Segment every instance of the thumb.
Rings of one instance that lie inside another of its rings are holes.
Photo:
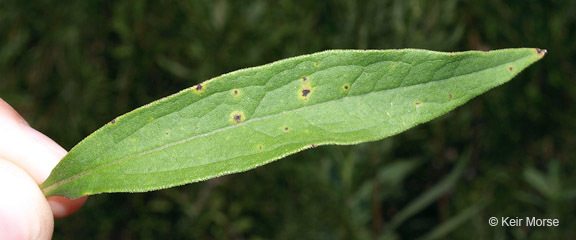
[[[48,202],[34,180],[23,170],[11,162],[0,157],[0,239],[50,239],[52,235],[54,222],[53,215]]]
[[[42,183],[48,176],[54,167],[67,152],[51,139],[29,126],[26,122],[10,105],[0,98],[0,134],[0,158],[10,161],[23,170],[38,184]],[[51,206],[54,217],[59,218],[64,217],[73,213],[79,209],[86,201],[86,197],[74,200],[56,196],[48,198],[48,202]]]

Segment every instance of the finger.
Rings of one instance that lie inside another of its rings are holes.
[[[61,147],[49,138],[29,126],[23,118],[9,105],[0,98],[0,134],[0,157],[10,161],[19,166],[27,172],[35,180],[37,184],[41,184],[48,176],[59,161],[67,152]]]
[[[55,218],[62,218],[70,215],[74,213],[80,209],[87,200],[87,196],[72,200],[65,197],[57,196],[53,196],[46,198],[52,210],[53,214]]]
[[[10,161],[0,158],[0,239],[51,239],[54,224],[53,215],[46,199],[36,183],[26,172],[19,167],[15,165]]]
[[[24,170],[35,180],[37,184],[41,184],[48,176],[52,170],[60,160],[67,152],[60,146],[51,139],[38,131],[30,127],[24,119],[9,105],[0,98],[0,138],[0,157],[10,161]],[[48,201],[53,211],[54,217],[59,218],[67,216],[77,211],[86,201],[86,197],[74,200],[72,200],[62,197],[49,197]]]

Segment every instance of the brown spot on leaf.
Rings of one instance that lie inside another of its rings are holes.
[[[289,127],[284,127],[284,130],[287,131],[289,130]]]
[[[230,115],[230,121],[233,123],[237,124],[243,122],[245,120],[245,116],[243,112],[239,111],[233,111]]]
[[[512,66],[509,66],[508,69],[511,73],[514,69]]]
[[[349,90],[350,86],[347,84],[342,87],[346,90]]]
[[[116,123],[116,119],[112,119],[110,122],[111,124],[115,124]]]
[[[263,148],[262,144],[261,146],[260,144],[258,147],[259,150],[262,150]]]
[[[203,92],[204,90],[204,84],[202,83],[200,84],[198,84],[192,87],[192,89],[195,93],[199,93],[198,94]]]
[[[417,101],[414,103],[415,107],[421,107],[423,104],[423,102],[419,101]]]
[[[450,93],[449,94],[448,93],[449,99],[453,99],[453,95]]]
[[[303,100],[308,100],[311,94],[311,90],[310,86],[306,85],[299,90],[299,98]]]
[[[311,143],[310,148],[315,148],[319,145],[315,144],[312,144]]]
[[[307,80],[307,77],[302,77],[302,82],[307,82],[308,78]]]

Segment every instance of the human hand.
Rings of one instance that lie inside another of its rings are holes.
[[[8,104],[0,97],[0,239],[51,239],[54,228],[54,218],[59,218],[67,216],[77,211],[86,201],[86,197],[73,200],[62,197],[45,197],[39,186],[48,176],[54,167],[67,152],[60,146],[52,140],[36,130],[30,127],[26,121]]]

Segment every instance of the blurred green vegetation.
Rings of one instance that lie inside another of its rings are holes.
[[[133,194],[105,194],[91,197],[83,209],[71,217],[56,221],[55,239],[409,239],[421,237],[425,239],[576,239],[576,211],[576,108],[573,103],[576,96],[576,0],[496,0],[474,1],[468,0],[420,1],[416,0],[358,1],[350,0],[320,1],[256,0],[252,1],[198,0],[139,1],[135,0],[95,1],[0,0],[0,96],[15,107],[31,124],[69,149],[87,135],[115,117],[154,100],[224,73],[289,57],[329,49],[356,49],[421,48],[444,51],[481,50],[515,47],[536,47],[548,49],[547,56],[505,85],[495,89],[445,116],[401,134],[381,141],[353,146],[328,146],[306,151],[248,172],[156,192]],[[560,227],[490,227],[487,220],[491,217],[559,218]]]

